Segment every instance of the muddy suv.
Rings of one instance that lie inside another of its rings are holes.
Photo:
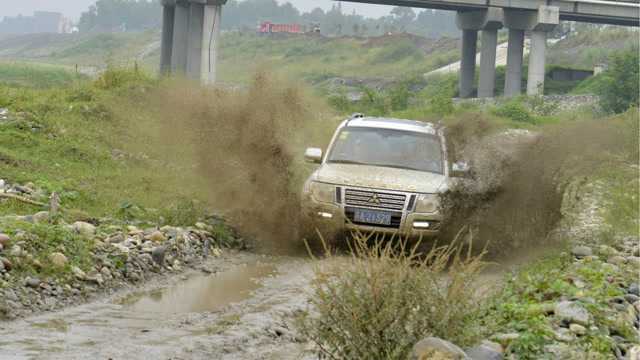
[[[305,155],[307,161],[320,164],[304,185],[302,200],[303,213],[312,226],[322,230],[330,229],[342,232],[355,229],[369,231],[374,230],[386,233],[397,233],[403,236],[420,237],[435,237],[439,232],[443,218],[439,204],[439,194],[447,190],[453,181],[452,173],[463,175],[468,169],[464,163],[449,164],[443,128],[430,123],[408,120],[367,117],[358,114],[339,125],[325,154],[320,148],[307,148]]]

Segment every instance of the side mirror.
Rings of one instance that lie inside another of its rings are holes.
[[[460,161],[459,162],[453,163],[452,166],[452,176],[455,177],[469,177],[470,173],[470,167],[467,162]]]
[[[305,152],[305,159],[307,162],[314,163],[321,163],[322,159],[322,149],[318,148],[307,148]]]

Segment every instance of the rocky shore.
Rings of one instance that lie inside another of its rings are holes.
[[[20,185],[10,185],[0,179],[0,202],[16,201],[37,205],[47,201],[47,211],[41,211],[31,215],[7,215],[0,217],[0,319],[13,319],[44,311],[50,311],[85,302],[124,287],[133,287],[153,277],[178,273],[186,269],[199,267],[210,256],[220,256],[225,246],[243,242],[217,217],[210,217],[186,227],[128,225],[124,222],[111,219],[95,219],[67,223],[55,199],[55,194],[47,195],[32,184]]]

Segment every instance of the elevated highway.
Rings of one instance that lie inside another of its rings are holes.
[[[557,7],[559,14],[559,20],[573,21],[631,26],[639,26],[640,18],[640,0],[609,1],[605,0],[550,0],[546,1],[534,0],[342,0],[350,2],[402,6],[457,11],[483,10],[492,7],[506,9],[529,10],[536,11],[541,5]]]
[[[640,0],[620,0],[616,1],[594,0],[342,0],[351,2],[438,9],[456,11],[456,23],[462,34],[461,59],[459,69],[459,97],[493,97],[495,93],[495,79],[496,53],[498,30],[502,28],[508,29],[508,38],[504,96],[516,96],[521,94],[525,36],[529,38],[530,49],[528,57],[528,77],[526,91],[528,95],[542,94],[544,89],[545,67],[545,55],[548,35],[562,20],[629,26],[640,26]],[[161,72],[166,73],[179,73],[206,84],[214,83],[222,9],[227,0],[162,0],[163,12],[163,27],[161,51]],[[479,83],[476,90],[474,83],[476,67],[476,56],[479,31],[481,36]]]

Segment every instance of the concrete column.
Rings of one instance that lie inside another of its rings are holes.
[[[187,76],[191,79],[200,81],[201,67],[203,38],[204,4],[191,2],[190,6],[187,48]]]
[[[534,95],[543,94],[545,75],[545,58],[547,34],[547,31],[537,31],[535,30],[530,32],[531,46],[529,56],[528,78],[527,87],[527,95]]]
[[[537,11],[525,10],[506,10],[504,15],[505,25],[509,30],[509,41],[507,65],[507,72],[505,82],[505,96],[512,96],[520,94],[521,84],[522,49],[524,30],[530,31],[531,36],[531,50],[529,56],[529,68],[527,90],[527,95],[535,95],[543,93],[545,66],[546,32],[553,30],[559,22],[559,8],[555,6],[540,5]]]
[[[494,97],[495,85],[495,73],[496,53],[498,32],[498,28],[482,29],[481,38],[481,49],[480,68],[478,92],[478,98]]]
[[[171,62],[172,52],[175,15],[175,5],[169,5],[163,4],[163,22],[162,26],[161,49],[161,57],[160,72],[163,74],[169,74],[171,71]]]
[[[188,36],[189,14],[189,7],[187,2],[178,2],[175,7],[173,33],[172,45],[171,68],[173,73],[185,75],[186,74],[187,64],[187,44]]]
[[[524,51],[524,30],[516,29],[509,29],[508,39],[507,62],[505,80],[504,96],[509,97],[516,96],[521,93],[522,79],[523,49]]]
[[[203,85],[213,85],[216,81],[217,60],[219,48],[219,39],[222,10],[222,4],[216,4],[214,5],[206,5],[204,11],[203,34],[202,53],[201,64],[202,68],[201,73],[201,81]]]
[[[472,96],[475,77],[476,56],[477,44],[477,31],[482,29],[483,42],[482,46],[481,62],[480,85],[484,87],[483,96],[493,96],[493,89],[495,81],[495,63],[497,39],[497,29],[502,28],[503,16],[503,10],[499,8],[489,8],[485,10],[462,11],[457,13],[456,18],[457,27],[463,30],[462,43],[462,53],[460,70],[459,87],[460,97],[464,98]]]
[[[462,39],[462,48],[459,82],[459,94],[461,98],[470,98],[473,94],[473,88],[475,76],[477,41],[477,30],[463,30]]]

